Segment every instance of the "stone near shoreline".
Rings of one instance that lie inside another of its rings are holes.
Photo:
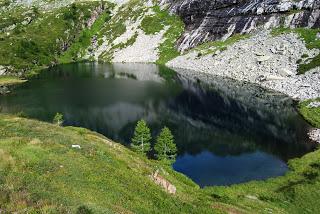
[[[316,142],[320,143],[320,129],[314,129],[308,133],[310,139]]]
[[[310,105],[309,103],[307,107],[310,108],[316,108],[320,107],[320,102],[318,101],[313,101],[315,102],[311,102]]]

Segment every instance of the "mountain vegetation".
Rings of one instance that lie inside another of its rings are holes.
[[[190,179],[174,170],[166,161],[148,159],[145,154],[151,151],[151,132],[145,121],[140,120],[135,129],[131,145],[134,151],[99,134],[83,128],[75,127],[62,127],[63,115],[57,113],[52,124],[25,118],[20,115],[12,115],[0,114],[0,213],[165,213],[320,213],[320,205],[317,200],[320,196],[320,150],[318,149],[304,156],[288,161],[289,171],[283,176],[262,181],[256,181],[228,186],[206,187],[202,189]],[[154,1],[130,0],[121,5],[105,1],[32,1],[33,5],[24,4],[11,0],[0,0],[0,89],[13,84],[23,83],[47,67],[62,63],[85,61],[93,61],[114,62],[116,53],[126,50],[130,54],[130,47],[142,38],[154,39],[159,35],[158,43],[152,48],[151,53],[156,53],[155,63],[163,65],[170,60],[186,53],[197,52],[196,58],[203,56],[211,59],[217,51],[223,51],[230,45],[251,36],[236,34],[223,41],[205,41],[214,32],[205,28],[208,37],[202,39],[202,43],[183,52],[178,51],[177,40],[182,44],[182,35],[193,35],[187,31],[200,26],[190,23],[186,26],[181,17],[169,11],[167,6]],[[156,140],[154,148],[157,159],[173,161],[176,156],[177,151],[171,131],[164,127]],[[320,49],[319,29],[278,27],[271,32],[275,36],[292,32],[302,38],[308,49]],[[298,106],[300,113],[312,126],[320,128],[320,107],[308,108],[309,103],[320,100],[316,99],[302,101]],[[298,72],[303,75],[320,65],[320,54],[313,56],[303,55],[298,63]],[[152,178],[156,171],[162,182],[176,186],[176,192],[171,194]],[[203,19],[186,14],[184,18],[190,21]],[[170,72],[162,74],[165,79],[170,79],[175,75]],[[145,44],[150,40],[144,39]],[[205,15],[202,11],[199,16]]]

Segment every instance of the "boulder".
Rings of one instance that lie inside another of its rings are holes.
[[[282,69],[278,69],[280,70],[278,71],[280,75],[284,76],[289,77],[294,75],[294,72],[293,72],[287,68],[280,68]]]
[[[262,7],[259,7],[257,10],[256,14],[259,15],[263,14],[264,10]]]
[[[314,101],[310,103],[309,103],[307,107],[310,108],[316,108],[320,107],[320,101]]]
[[[81,146],[79,145],[73,145],[71,146],[72,148],[81,149]]]
[[[279,76],[271,75],[267,75],[269,76],[266,76],[266,80],[283,80],[286,78]]]
[[[0,76],[5,74],[6,70],[6,68],[5,67],[0,65]]]
[[[175,194],[176,192],[176,187],[173,185],[163,177],[160,175],[159,174],[159,170],[157,170],[150,176],[151,178],[155,183],[163,188],[164,188],[164,190],[170,194]]]
[[[268,55],[264,55],[266,56],[261,56],[257,57],[257,61],[260,62],[268,61],[271,57]]]

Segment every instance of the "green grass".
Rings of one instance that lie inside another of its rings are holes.
[[[70,127],[61,127],[51,124],[14,116],[0,114],[0,208],[10,213],[22,211],[30,213],[74,213],[79,209],[88,209],[95,213],[240,213],[319,213],[320,206],[317,200],[320,196],[320,149],[289,162],[290,171],[284,176],[263,181],[257,181],[226,187],[209,187],[201,189],[190,180],[183,175],[173,171],[172,168],[160,162],[149,159],[132,151],[127,148],[108,139],[101,135],[82,128]],[[150,180],[149,175],[159,168],[162,175],[178,188],[176,195],[170,195]],[[82,149],[74,149],[70,147],[74,144],[80,145]]]
[[[82,31],[76,40],[70,47],[70,48],[59,57],[59,63],[69,63],[73,61],[77,61],[82,60],[86,53],[87,48],[91,45],[91,40],[94,35],[96,35],[103,26],[109,19],[110,21],[110,12],[111,11],[107,10],[103,12],[93,24],[90,28],[87,28]]]
[[[211,201],[209,196],[200,191],[199,187],[185,177],[160,162],[149,160],[145,157],[135,153],[125,147],[110,140],[98,134],[82,128],[66,127],[61,127],[46,123],[7,115],[0,115],[0,210],[4,210],[10,213],[14,212],[37,213],[75,213],[79,207],[84,206],[96,213],[214,213],[211,207]],[[178,188],[176,195],[170,195],[152,181],[149,177],[156,169],[160,169],[161,174]],[[79,144],[82,149],[72,149],[71,144]]]
[[[0,86],[4,86],[11,85],[19,84],[27,81],[28,80],[24,80],[14,76],[0,76]]]
[[[297,28],[295,29],[283,28],[281,27],[282,28],[277,28],[272,31],[272,35],[276,36],[285,33],[293,32],[298,34],[300,38],[301,38],[305,41],[307,49],[320,49],[320,41],[317,37],[317,34],[320,33],[320,29]],[[308,71],[316,67],[320,66],[320,54],[309,60],[307,60],[307,63],[300,63],[298,68],[298,72],[299,74],[303,74]]]
[[[74,38],[81,32],[86,21],[90,18],[92,10],[98,6],[101,2],[89,2],[85,3],[77,3],[66,7],[45,12],[39,9],[35,10],[30,10],[27,8],[18,7],[0,14],[0,22],[3,27],[9,27],[15,24],[15,29],[10,31],[0,33],[0,59],[1,65],[8,66],[12,66],[14,70],[24,72],[32,70],[39,70],[49,65],[57,63],[57,59],[62,52],[62,44],[64,43],[69,45],[74,42]],[[26,17],[30,17],[31,21],[32,22],[23,24]]]
[[[167,12],[163,10],[162,12],[159,6],[155,6],[154,8],[153,6],[153,12],[154,10],[155,14],[146,16],[142,21],[140,26],[143,31],[148,35],[157,33],[164,29],[164,26],[170,25],[172,22],[170,22],[170,18],[168,12]]]
[[[178,39],[182,34],[184,30],[184,24],[181,19],[181,18],[176,15],[172,14],[171,14],[166,10],[161,10],[159,6],[154,6],[153,9],[155,13],[157,18],[156,17],[157,22],[152,22],[153,25],[156,25],[164,27],[164,26],[168,26],[168,30],[164,33],[163,37],[163,41],[159,46],[159,58],[156,63],[165,65],[164,64],[174,58],[180,55],[180,54],[176,47],[175,46],[176,42]],[[156,29],[159,30],[159,27]]]
[[[154,34],[158,33],[166,27],[168,27],[168,29],[164,34],[163,42],[159,46],[159,58],[156,63],[159,64],[164,64],[168,61],[181,54],[175,49],[175,43],[182,33],[184,29],[184,24],[178,16],[169,14],[168,10],[161,10],[159,6],[153,6],[152,9],[154,13],[153,15],[147,15],[142,19],[140,27],[147,35]],[[150,8],[146,7],[141,1],[135,0],[131,0],[126,4],[122,5],[119,10],[110,20],[104,27],[102,27],[99,33],[100,37],[100,45],[102,44],[102,40],[103,36],[106,42],[107,41],[110,46],[114,40],[121,35],[127,30],[123,23],[129,20],[132,22],[136,21],[139,17],[143,17],[144,15]],[[136,40],[138,34],[136,32],[127,42],[114,45],[107,51],[102,54],[100,58],[104,61],[111,61],[116,50],[122,49],[133,44]]]
[[[307,107],[311,102],[316,101],[320,102],[320,98],[317,98],[319,99],[309,100],[305,101],[300,103],[298,107],[301,114],[309,123],[318,128],[320,128],[320,107],[315,108],[311,108]]]
[[[189,52],[192,51],[196,51],[200,54],[198,55],[206,55],[211,54],[219,50],[222,51],[226,49],[229,46],[243,39],[249,38],[251,36],[247,34],[243,35],[239,34],[235,34],[224,41],[218,41],[220,40],[214,41],[212,41],[204,43],[190,50]]]

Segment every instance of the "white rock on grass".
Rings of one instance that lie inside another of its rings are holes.
[[[307,107],[310,108],[316,108],[320,107],[320,102],[319,101],[316,101],[309,103]]]
[[[320,143],[320,129],[314,129],[308,133],[310,139],[316,142]]]
[[[81,149],[81,146],[79,145],[73,145],[71,146],[72,148]]]

